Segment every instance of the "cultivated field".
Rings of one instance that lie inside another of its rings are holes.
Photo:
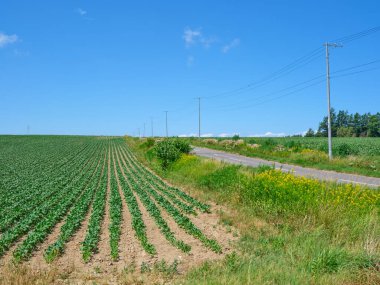
[[[217,216],[208,204],[203,203],[177,188],[171,186],[138,162],[122,138],[55,136],[0,136],[0,270],[6,268],[10,261],[39,269],[56,267],[75,271],[70,278],[84,278],[81,274],[118,272],[131,268],[142,272],[160,268],[164,270],[182,271],[205,260],[222,258],[229,250],[229,241],[233,239],[218,223]],[[12,270],[0,278],[0,283],[11,280]]]

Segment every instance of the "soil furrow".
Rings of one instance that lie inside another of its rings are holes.
[[[110,223],[110,216],[109,212],[110,206],[110,188],[111,190],[110,184],[111,166],[110,151],[110,147],[108,150],[107,173],[107,188],[105,209],[105,213],[101,231],[100,238],[98,246],[98,251],[92,258],[94,263],[100,262],[104,261],[110,263],[111,261],[110,250],[111,252],[110,243],[109,230],[108,230]]]
[[[82,243],[86,235],[89,222],[91,216],[92,208],[92,202],[88,209],[85,217],[78,230],[65,245],[64,253],[56,259],[53,263],[60,266],[58,267],[66,268],[70,268],[74,267],[86,271],[86,267],[82,257],[82,253],[80,249]],[[96,190],[93,194],[92,198],[94,198],[96,191],[99,191],[99,188],[101,177],[97,177],[98,181]],[[102,176],[105,168],[105,162],[102,166],[101,176]]]
[[[148,262],[151,260],[151,256],[145,252],[140,243],[135,236],[133,228],[131,223],[132,219],[130,214],[128,208],[120,183],[117,171],[116,170],[116,158],[113,152],[114,172],[118,186],[119,192],[122,198],[122,215],[121,236],[119,245],[120,249],[118,267],[124,268],[129,266],[132,264],[140,264],[143,262]]]

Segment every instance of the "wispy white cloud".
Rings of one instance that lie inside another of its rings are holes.
[[[182,37],[185,43],[186,47],[188,47],[196,45],[200,45],[204,47],[205,48],[210,48],[213,43],[217,42],[217,38],[213,36],[206,36],[202,33],[201,29],[197,29],[185,28],[184,33]]]
[[[204,133],[206,134],[201,134],[201,137],[211,137],[215,136],[211,133]]]
[[[217,42],[217,38],[215,37],[206,37],[208,38],[201,37],[200,39],[200,43],[204,46],[202,47],[209,48],[213,43]]]
[[[187,134],[181,134],[177,136],[179,137],[198,137],[198,133],[191,133]],[[204,133],[206,134],[201,134],[201,137],[211,137],[215,136],[211,133]]]
[[[0,32],[0,48],[13,43],[17,42],[19,39],[17,35],[8,35]]]
[[[225,53],[229,52],[231,49],[236,47],[240,45],[240,39],[238,38],[233,39],[229,44],[223,46],[222,48],[222,52]]]
[[[250,137],[283,137],[288,135],[285,133],[277,133],[267,132],[263,134],[254,134],[247,136]]]
[[[200,38],[202,34],[200,30],[194,30],[190,28],[186,28],[184,31],[183,38],[187,47],[188,47],[197,43],[199,38]]]
[[[75,11],[76,13],[82,16],[85,16],[87,13],[87,11],[80,8],[77,8]]]
[[[179,137],[197,137],[198,135],[194,133],[189,133],[191,134],[181,134],[177,136]]]
[[[238,133],[222,133],[217,136],[219,137],[223,137],[221,138],[229,137],[233,137],[235,135],[241,135]]]

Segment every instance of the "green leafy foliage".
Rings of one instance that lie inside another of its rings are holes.
[[[171,165],[174,162],[180,158],[181,154],[187,154],[191,151],[191,147],[188,141],[179,139],[166,139],[162,141],[161,141],[156,144],[154,148],[156,155],[160,161],[161,162],[161,166],[165,169]]]
[[[136,158],[127,146],[122,138],[68,137],[31,137],[17,138],[0,136],[0,143],[3,150],[0,154],[0,233],[0,257],[7,253],[11,247],[23,237],[22,241],[18,244],[13,253],[14,261],[19,262],[29,259],[39,246],[54,230],[59,232],[58,236],[43,253],[46,261],[51,262],[64,253],[68,242],[72,239],[80,228],[86,225],[86,233],[81,248],[83,260],[87,263],[98,250],[99,242],[103,234],[109,235],[111,259],[119,260],[119,245],[121,234],[124,202],[131,215],[131,222],[133,231],[145,251],[152,255],[156,254],[156,248],[149,241],[142,211],[142,206],[156,223],[162,234],[172,245],[187,253],[192,249],[188,244],[177,238],[165,219],[164,212],[174,217],[175,221],[190,234],[198,238],[207,246],[216,252],[220,252],[220,247],[215,240],[209,239],[196,227],[186,215],[197,215],[197,210],[209,212],[210,206],[198,201],[179,189],[169,185],[158,176],[143,166]],[[174,138],[170,143],[180,153],[190,152],[190,145]],[[108,205],[110,222],[106,229],[104,220]],[[60,228],[54,229],[61,222]],[[171,270],[176,270],[176,263]]]

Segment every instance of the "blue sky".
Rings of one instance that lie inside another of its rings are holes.
[[[1,3],[0,16],[0,134],[23,134],[27,132],[38,134],[136,135],[139,127],[142,135],[145,121],[147,136],[151,131],[151,117],[153,118],[155,135],[165,135],[165,110],[169,110],[168,115],[169,135],[183,135],[196,134],[198,130],[197,97],[202,97],[202,133],[217,135],[238,133],[242,135],[285,134],[301,133],[311,127],[315,129],[327,110],[325,81],[311,81],[294,89],[289,87],[324,74],[326,69],[323,50],[293,71],[256,85],[269,75],[297,59],[319,48],[324,43],[380,25],[380,1],[287,1],[283,0],[251,1],[30,1],[8,0]],[[380,104],[380,61],[339,74],[356,73],[332,79],[331,92],[333,108],[355,112],[378,112]],[[350,42],[343,47],[331,50],[331,72],[375,61],[380,59],[380,31]]]

